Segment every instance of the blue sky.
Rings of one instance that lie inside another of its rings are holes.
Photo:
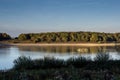
[[[12,35],[12,36],[16,36],[21,33],[31,33],[36,32],[34,33],[43,32],[49,32],[68,31],[86,31],[105,32],[120,32],[120,0],[0,0],[0,32],[6,32]]]

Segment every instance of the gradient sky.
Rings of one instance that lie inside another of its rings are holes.
[[[11,35],[12,36],[18,36],[18,34],[23,33],[27,33],[36,32],[34,33],[43,32],[70,31],[86,31],[105,32],[120,32],[120,0],[0,0],[0,32],[5,32]]]

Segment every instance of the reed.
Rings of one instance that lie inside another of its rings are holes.
[[[59,59],[46,57],[43,59],[32,60],[30,57],[23,57],[25,56],[20,57],[14,61],[14,65],[13,69],[6,71],[0,71],[0,80],[103,80],[111,78],[113,80],[119,80],[120,78],[120,60],[113,60],[110,56],[109,54],[103,54],[99,53],[93,60],[89,58],[89,59],[86,58],[81,56],[77,58],[71,58],[67,60],[63,60]]]

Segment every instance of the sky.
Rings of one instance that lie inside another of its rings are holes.
[[[75,31],[85,31],[104,32],[120,32],[120,0],[0,0],[0,32],[4,32],[9,34],[12,36],[17,36],[21,33],[32,33],[51,32],[59,32],[68,31],[66,32]]]

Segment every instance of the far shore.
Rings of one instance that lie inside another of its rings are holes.
[[[18,46],[120,46],[120,43],[11,43],[7,45]]]

